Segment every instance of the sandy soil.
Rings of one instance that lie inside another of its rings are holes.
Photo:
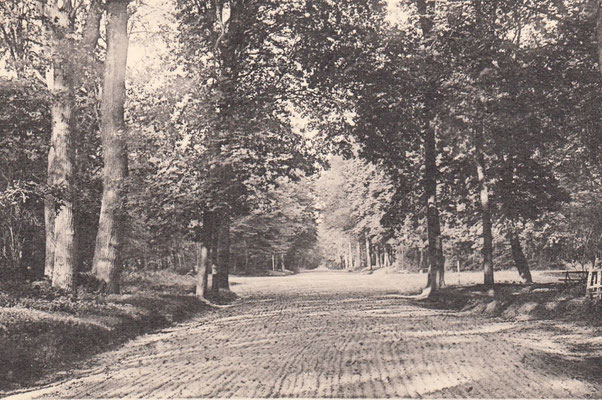
[[[234,277],[233,288],[244,299],[230,307],[216,309],[202,317],[163,331],[136,339],[117,350],[99,355],[79,369],[67,373],[63,382],[17,394],[13,398],[79,398],[142,397],[165,398],[200,397],[387,397],[567,398],[602,398],[602,339],[600,328],[573,325],[566,322],[503,320],[459,312],[428,309],[401,298],[400,293],[419,289],[424,282],[424,275],[383,274],[361,275],[342,272],[313,272],[285,277]]]

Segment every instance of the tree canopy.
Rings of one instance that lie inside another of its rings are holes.
[[[445,284],[444,272],[451,267],[483,268],[485,284],[494,285],[494,270],[514,264],[525,282],[532,280],[528,267],[593,263],[601,252],[601,96],[599,3],[588,0],[510,0],[439,2],[426,0],[296,1],[291,0],[49,1],[42,8],[35,0],[7,1],[0,4],[0,145],[1,271],[34,278],[45,274],[56,285],[72,291],[78,275],[96,275],[109,291],[117,291],[119,271],[125,268],[197,268],[204,250],[208,256],[202,274],[215,275],[213,289],[228,289],[228,273],[264,269],[326,266],[347,269],[389,267],[429,270],[428,287],[431,292]]]

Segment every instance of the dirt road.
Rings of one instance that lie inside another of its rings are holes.
[[[228,308],[215,310],[203,317],[160,332],[133,340],[118,350],[102,354],[89,362],[87,368],[72,372],[63,382],[17,395],[13,398],[63,397],[68,398],[150,397],[157,398],[210,397],[405,397],[553,398],[602,398],[602,339],[596,330],[556,322],[509,321],[486,318],[457,312],[426,309],[399,297],[400,291],[414,289],[423,283],[421,279],[407,275],[359,275],[331,272],[313,272],[288,277],[234,278],[234,290],[243,296],[243,301]]]

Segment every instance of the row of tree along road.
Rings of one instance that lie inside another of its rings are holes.
[[[428,287],[431,294],[444,284],[445,265],[481,265],[486,285],[494,285],[494,266],[511,258],[524,281],[530,282],[529,261],[540,264],[586,262],[596,258],[602,244],[601,125],[602,10],[596,0],[508,0],[449,2],[417,0],[339,2],[331,0],[178,0],[159,2],[135,0],[7,0],[0,4],[0,83],[0,208],[2,272],[23,278],[47,277],[55,287],[70,290],[91,276],[103,292],[119,292],[119,275],[124,268],[195,268],[199,276],[198,295],[206,296],[211,273],[213,290],[228,289],[229,272],[278,267],[314,267],[323,262],[349,268],[415,263],[428,269]],[[139,56],[139,48],[149,49],[150,56]],[[316,172],[331,167],[317,179]]]

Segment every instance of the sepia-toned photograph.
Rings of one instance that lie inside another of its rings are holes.
[[[397,399],[602,399],[602,0],[0,0],[0,399],[209,399],[214,398]]]

